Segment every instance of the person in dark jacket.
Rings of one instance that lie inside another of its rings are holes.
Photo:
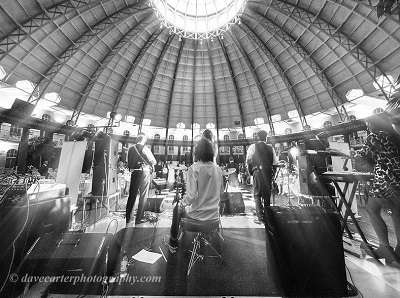
[[[136,198],[139,192],[139,203],[135,220],[135,224],[139,224],[145,222],[144,215],[144,209],[146,205],[153,168],[156,163],[156,161],[150,149],[145,146],[147,139],[146,135],[140,133],[137,138],[137,143],[128,149],[128,167],[132,173],[131,178],[128,201],[126,208],[126,224],[130,224],[132,210],[135,204]]]
[[[272,184],[275,168],[278,164],[277,156],[276,156],[274,148],[270,145],[266,143],[267,131],[262,130],[257,133],[258,141],[250,146],[248,149],[246,159],[247,167],[250,174],[253,175],[253,188],[256,211],[257,218],[256,223],[264,222],[264,211],[266,207],[270,205],[270,200]]]

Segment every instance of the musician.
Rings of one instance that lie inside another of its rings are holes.
[[[163,166],[160,160],[159,160],[155,166],[154,167],[155,172],[156,174],[156,178],[163,178]]]
[[[393,263],[396,267],[400,267],[400,168],[400,135],[393,129],[391,119],[383,115],[379,115],[379,117],[368,119],[366,122],[368,130],[368,134],[365,145],[361,149],[356,152],[356,156],[366,157],[371,154],[375,162],[374,169],[374,178],[372,188],[374,196],[369,199],[367,205],[367,209],[371,222],[379,240],[379,248],[374,251],[379,258],[385,258],[387,263]],[[397,245],[395,249],[390,246],[388,238],[388,229],[381,215],[381,208],[390,208],[392,212],[391,216],[397,240]]]
[[[135,224],[139,224],[145,222],[143,218],[145,205],[146,205],[153,167],[157,163],[152,153],[145,145],[147,141],[147,136],[144,134],[139,134],[137,138],[137,143],[128,149],[128,167],[132,173],[131,178],[128,201],[126,208],[126,226],[130,222],[132,210],[135,204],[137,194],[139,193],[139,203],[135,220]]]
[[[253,185],[254,197],[256,208],[256,214],[258,219],[254,222],[259,223],[264,222],[264,208],[270,205],[270,201],[272,182],[276,166],[278,166],[278,160],[273,147],[266,143],[267,132],[261,129],[257,134],[258,141],[250,146],[248,149],[246,159],[247,167],[250,174],[253,175]]]
[[[202,138],[205,138],[210,141],[213,146],[214,153],[213,162],[216,163],[217,163],[218,150],[218,146],[216,141],[215,140],[214,136],[211,130],[207,129],[206,129],[203,131]],[[195,154],[195,162],[196,160],[196,152]]]
[[[171,246],[176,247],[179,228],[179,222],[181,217],[188,217],[200,221],[210,220],[219,218],[219,207],[220,197],[223,192],[222,171],[213,161],[214,157],[214,146],[208,139],[202,138],[197,144],[195,152],[197,162],[196,162],[189,168],[187,173],[186,194],[181,202],[178,212],[174,212],[174,216],[171,228],[171,235],[170,242]]]

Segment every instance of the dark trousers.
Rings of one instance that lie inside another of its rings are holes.
[[[258,169],[253,172],[253,185],[254,197],[256,209],[257,216],[259,220],[264,220],[264,212],[266,207],[270,206],[271,189],[271,185],[272,181],[271,176],[267,171],[259,170]]]
[[[137,196],[139,192],[139,203],[136,217],[135,221],[138,222],[143,218],[144,212],[145,207],[147,202],[150,183],[151,176],[150,172],[145,169],[141,171],[133,171],[131,175],[131,179],[129,191],[129,195],[126,208],[126,220],[127,224],[130,221],[131,217],[132,210],[135,204]]]

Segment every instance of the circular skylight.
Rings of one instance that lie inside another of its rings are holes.
[[[218,36],[222,33],[229,29],[232,24],[239,22],[239,18],[243,11],[247,0],[150,0],[150,3],[156,12],[157,16],[161,19],[162,25],[167,27],[174,33],[186,38],[201,39]]]

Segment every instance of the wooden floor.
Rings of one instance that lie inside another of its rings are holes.
[[[357,287],[359,291],[359,297],[400,297],[400,270],[389,266],[383,266],[378,264],[369,258],[365,259],[361,259],[349,254],[345,253],[345,258],[347,274],[347,280]],[[221,222],[224,229],[242,229],[259,231],[256,234],[263,233],[264,227],[254,222],[255,217],[254,212],[254,204],[251,192],[246,188],[241,188],[246,208],[245,214],[233,216],[223,216]],[[85,233],[105,232],[108,227],[109,232],[116,233],[125,227],[125,221],[124,217],[118,214],[111,213],[107,215],[105,211],[97,210],[97,219],[95,222],[95,212],[91,211],[87,213],[87,218],[82,222],[86,226]],[[163,206],[165,208],[164,212],[159,215],[153,215],[158,217],[157,229],[167,231],[170,226],[172,217],[172,205],[173,193],[166,193]],[[25,297],[39,297],[47,291],[48,297],[76,297],[76,295],[69,295],[65,293],[52,293],[40,286],[36,286],[31,288]],[[375,240],[375,236],[365,214],[365,209],[361,207],[359,210],[361,217],[360,221],[365,233],[370,240]],[[282,205],[297,204],[297,200],[283,196],[278,196],[275,201],[275,205]],[[78,211],[74,219],[76,229],[82,227],[81,215]],[[263,296],[267,293],[259,292],[249,292],[248,295],[242,291],[235,294],[248,296],[260,295]],[[145,223],[138,226],[138,228],[152,228],[153,224],[149,223]],[[132,293],[114,291],[114,295],[125,295],[131,297]],[[123,198],[120,202],[121,210],[125,206],[126,198]],[[236,295],[233,293],[224,293],[218,292],[217,295]],[[275,297],[273,290],[267,295]],[[390,226],[391,237],[393,240],[393,232]],[[197,291],[192,293],[185,293],[188,295],[198,293]],[[98,297],[88,295],[87,297]],[[210,294],[205,291],[204,294]],[[113,205],[111,209],[115,209]]]

